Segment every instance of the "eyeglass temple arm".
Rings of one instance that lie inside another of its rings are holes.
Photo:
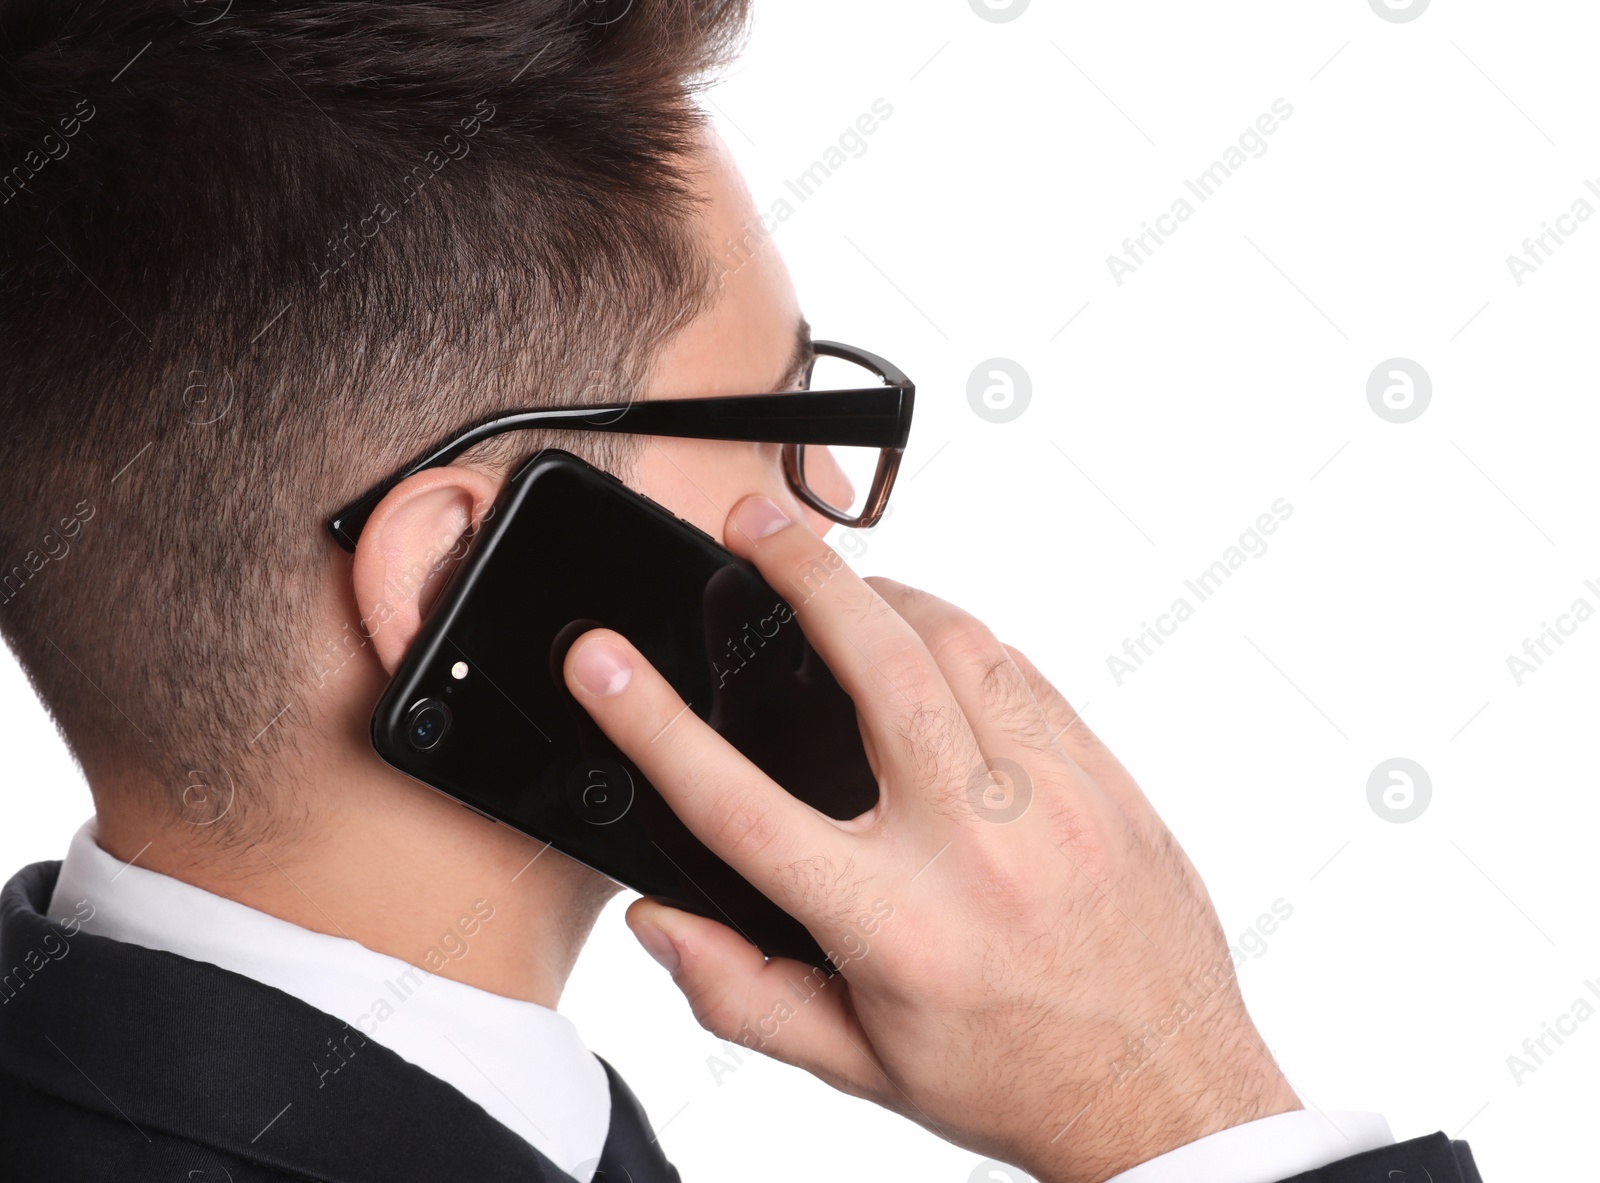
[[[842,346],[840,356],[863,361],[893,385],[856,390],[732,396],[689,400],[656,400],[623,404],[554,408],[498,416],[475,427],[416,460],[339,511],[327,524],[337,544],[351,554],[370,514],[393,487],[416,473],[448,464],[480,442],[509,431],[544,426],[561,426],[578,430],[752,442],[903,448],[908,438],[915,387],[894,366],[876,356]],[[817,342],[819,354],[834,343]]]

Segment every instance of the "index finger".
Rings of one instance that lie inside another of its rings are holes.
[[[802,924],[828,918],[827,901],[817,897],[818,885],[833,885],[835,876],[800,874],[800,867],[846,866],[854,851],[855,837],[777,784],[700,718],[634,646],[612,630],[596,629],[582,636],[564,660],[566,683],[585,710],[649,780],[694,835],[727,864]]]

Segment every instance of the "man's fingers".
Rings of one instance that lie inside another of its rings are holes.
[[[837,1088],[861,1096],[869,1095],[868,1086],[882,1076],[846,1000],[848,987],[842,976],[829,979],[821,971],[790,959],[766,959],[761,952],[723,924],[643,898],[630,905],[625,918],[638,941],[668,969],[701,1026],[727,1042],[758,1051],[816,1074]]]
[[[848,865],[855,839],[814,809],[789,794],[709,727],[629,642],[611,630],[597,629],[583,635],[567,654],[564,670],[567,685],[592,718],[658,789],[673,811],[704,844],[777,904],[803,923],[830,916],[832,901],[815,898],[815,877],[796,877],[791,868],[800,864]]]
[[[1070,766],[1055,743],[1055,732],[1030,684],[1008,649],[977,619],[937,597],[888,579],[874,577],[869,583],[918,632],[933,655],[964,712],[980,749],[958,790],[957,802],[978,819],[990,823],[1009,823],[1029,815],[1036,797],[1066,788],[1077,806],[1099,795],[1092,781],[1066,771]],[[1057,770],[1041,781],[1041,774],[1050,769]],[[1043,816],[1058,816],[1054,809]]]
[[[945,676],[946,681],[964,711],[985,756],[1017,758],[1020,754],[1049,751],[1053,733],[1031,686],[1005,646],[978,619],[935,596],[883,577],[873,577],[867,582],[919,634]]]
[[[1026,655],[1007,643],[1004,648],[1024,677],[1043,713],[1052,736],[1070,752],[1077,751],[1075,745],[1085,736],[1094,738],[1082,721],[1076,709],[1037,669]]]
[[[1129,817],[1153,816],[1154,812],[1145,796],[1114,755],[1087,726],[1076,709],[1043,675],[1026,655],[1011,645],[1005,645],[1006,649],[1022,673],[1040,705],[1053,735],[1066,753],[1115,799]]]

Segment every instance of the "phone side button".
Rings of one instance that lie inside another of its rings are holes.
[[[664,505],[647,495],[632,489],[619,479],[608,473],[602,473],[614,483],[635,496],[641,499],[656,509],[666,513],[681,525],[686,527],[703,538],[716,544],[721,545],[716,538],[680,516]]]
[[[470,811],[486,819],[495,824],[499,824],[499,821],[491,815],[468,802],[457,799],[459,804]]]

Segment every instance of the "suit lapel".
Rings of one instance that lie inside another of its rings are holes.
[[[666,1159],[641,1105],[631,1090],[609,1063],[601,1059],[609,1080],[611,1092],[611,1117],[605,1146],[592,1183],[680,1183],[679,1173]]]
[[[567,1177],[543,1155],[456,1090],[341,1022],[276,989],[204,963],[62,927],[43,917],[60,863],[41,863],[25,869],[0,892],[0,963],[29,969],[11,975],[6,1003],[0,1006],[0,1069],[49,1094],[149,1133],[174,1135],[263,1166],[335,1183],[387,1183],[397,1178],[425,1178],[438,1183],[565,1183]]]
[[[50,1094],[145,1131],[174,1135],[262,1165],[336,1183],[386,1183],[395,1178],[426,1178],[437,1183],[568,1183],[571,1177],[464,1095],[340,1021],[289,995],[215,966],[62,927],[41,915],[54,888],[59,862],[28,866],[0,892],[0,964],[24,967],[10,975],[0,1010],[0,1069]],[[593,1183],[681,1183],[678,1173],[665,1158],[638,1100],[611,1065],[602,1060],[611,1092],[611,1123]]]

